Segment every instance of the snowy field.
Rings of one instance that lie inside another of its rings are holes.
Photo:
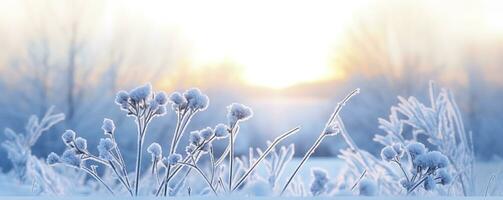
[[[492,176],[501,177],[503,166],[503,161],[496,161],[494,162],[477,162],[475,166],[476,176],[475,175],[477,189],[476,187],[477,196],[484,196],[488,184]],[[13,183],[13,179],[4,174],[0,174],[0,200],[14,199],[32,199],[34,195],[30,193],[31,189],[31,185],[25,185],[17,183]],[[309,169],[313,167],[320,167],[326,169],[330,175],[337,174],[343,164],[343,161],[336,159],[312,158],[305,164],[304,169],[300,171],[298,175],[307,182],[311,181],[312,177]],[[48,197],[38,196],[37,200],[52,199],[80,199],[84,200],[89,199],[93,199],[93,197],[74,197],[70,198],[60,197]],[[353,200],[360,199],[379,199],[381,198],[363,197],[352,196],[350,197],[338,196],[337,199],[349,199]],[[287,172],[292,171],[299,161],[299,159],[294,159],[285,169]],[[384,199],[422,199],[425,197],[387,197]],[[441,197],[430,196],[427,198],[433,200],[440,199],[460,199],[460,197]],[[501,199],[501,197],[465,197],[462,199]],[[300,198],[290,197],[287,199],[333,199],[333,197]],[[249,198],[240,196],[239,199],[275,199],[273,198],[257,197]],[[192,199],[196,200],[203,199],[208,199],[208,197],[185,197],[182,199]],[[491,183],[490,189],[495,187],[501,189],[500,182]],[[113,197],[106,197],[111,200],[128,198],[126,197],[115,198]],[[157,198],[140,197],[137,199],[155,199]],[[223,197],[217,199],[236,199],[231,197]],[[264,168],[258,168],[259,174]]]

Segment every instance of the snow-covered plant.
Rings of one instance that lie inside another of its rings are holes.
[[[399,97],[400,102],[397,107],[392,107],[389,120],[379,119],[380,127],[387,133],[383,135],[376,135],[374,140],[384,145],[381,155],[383,159],[379,159],[366,151],[358,148],[351,139],[346,130],[342,128],[341,134],[351,148],[342,151],[340,156],[347,164],[349,171],[344,175],[356,179],[363,171],[367,171],[367,177],[377,182],[380,194],[390,195],[403,194],[399,188],[405,188],[406,193],[410,193],[422,184],[423,188],[430,190],[434,189],[441,194],[446,194],[447,189],[455,194],[461,194],[465,195],[472,194],[473,184],[473,172],[474,156],[471,135],[465,132],[459,110],[451,92],[445,89],[436,94],[433,82],[430,86],[430,107],[423,104],[413,97],[406,99]],[[434,151],[426,152],[426,148],[419,140],[418,135],[426,136],[428,145]],[[449,185],[449,187],[434,187],[439,183],[443,185]],[[390,163],[394,163],[398,167],[397,171]]]
[[[448,166],[449,162],[446,156],[437,151],[428,151],[422,143],[416,142],[410,142],[405,149],[404,149],[400,143],[395,144],[392,146],[387,146],[382,149],[381,156],[384,161],[395,163],[400,169],[404,176],[400,183],[406,190],[409,195],[412,192],[421,185],[423,185],[425,190],[429,191],[435,189],[437,184],[446,185],[450,184],[452,180],[451,175],[445,170]],[[404,150],[412,161],[408,170],[402,163],[401,158],[405,155]]]
[[[325,138],[331,136],[337,135],[340,131],[341,127],[339,122],[338,124],[339,113],[344,105],[355,95],[359,93],[359,89],[356,89],[347,95],[342,101],[338,103],[324,127],[314,144],[310,148],[294,171],[289,177],[286,183],[281,191],[281,196],[287,190],[289,185],[292,181],[298,172],[304,164],[310,157]]]
[[[142,179],[141,163],[143,150],[142,145],[148,126],[152,119],[166,113],[166,104],[170,102],[177,116],[176,128],[172,138],[170,149],[164,157],[160,143],[152,143],[146,150],[151,156],[151,169],[149,178],[155,178],[155,182],[149,181],[149,188],[158,188],[148,193],[157,195],[173,196],[180,192],[182,186],[186,184],[188,176],[193,171],[198,175],[206,186],[200,193],[205,194],[210,192],[216,195],[220,193],[230,193],[241,188],[260,163],[273,151],[273,156],[278,156],[274,150],[280,142],[298,131],[298,127],[284,133],[270,143],[266,150],[260,152],[260,157],[251,159],[248,165],[235,169],[235,161],[239,159],[234,156],[234,143],[239,131],[239,124],[249,119],[253,114],[252,109],[242,104],[234,103],[227,107],[227,123],[190,132],[189,140],[184,153],[176,152],[186,129],[194,114],[207,109],[210,99],[198,89],[194,88],[188,90],[183,93],[175,92],[168,97],[164,92],[153,93],[150,83],[127,92],[123,91],[118,92],[115,102],[130,116],[134,118],[138,129],[137,133],[138,137],[135,178],[134,182],[129,180],[129,174],[125,163],[115,139],[115,123],[109,119],[104,119],[102,127],[106,138],[101,138],[97,147],[98,155],[92,154],[87,148],[87,140],[80,137],[72,130],[65,131],[61,137],[67,148],[60,156],[51,152],[46,161],[51,164],[63,164],[83,171],[92,177],[106,188],[111,194],[115,194],[119,189],[107,181],[107,177],[100,176],[96,166],[101,165],[113,171],[113,176],[131,196],[137,196]],[[276,163],[285,162],[293,156],[293,147],[287,151],[282,149],[281,154],[282,161],[277,161],[273,164],[275,171],[269,176],[276,176],[280,175],[284,165]],[[211,144],[216,140],[222,140],[229,138],[226,150],[217,158]],[[210,160],[209,168],[210,173],[203,169],[199,162],[202,156],[207,156]],[[192,194],[192,188],[188,186],[188,194]],[[223,163],[227,158],[229,162],[228,166]],[[227,177],[222,172],[227,168]]]
[[[44,161],[32,155],[32,148],[42,134],[46,132],[52,127],[63,120],[65,118],[64,114],[53,114],[53,107],[51,107],[40,120],[35,114],[30,117],[28,123],[26,124],[24,133],[16,133],[12,130],[8,128],[5,129],[6,140],[2,142],[1,146],[7,150],[9,160],[12,162],[14,174],[20,182],[33,185],[33,191],[37,193],[50,194],[62,194],[65,184],[61,176],[56,176],[57,172],[49,167]]]

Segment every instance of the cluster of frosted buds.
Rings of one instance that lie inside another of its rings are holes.
[[[178,92],[174,92],[170,95],[169,99],[172,104],[172,108],[177,112],[186,112],[190,111],[191,112],[203,111],[204,110],[208,107],[209,103],[209,99],[207,95],[203,94],[198,88],[191,88],[182,94]]]
[[[52,152],[48,155],[46,162],[51,165],[59,163],[67,164],[68,165],[79,168],[82,166],[85,159],[89,154],[87,150],[87,143],[86,139],[80,137],[76,137],[76,133],[71,130],[67,130],[62,134],[61,138],[66,146],[68,147],[60,157],[56,153]]]
[[[191,155],[191,154],[195,153],[196,150],[200,150],[201,153],[208,153],[210,150],[212,146],[211,142],[213,137],[216,137],[215,133],[214,129],[213,131],[210,127],[208,127],[198,131],[192,131],[189,136],[189,145],[187,146],[185,150],[187,154]]]
[[[449,163],[448,158],[440,152],[436,151],[428,151],[422,143],[412,142],[404,148],[401,144],[396,144],[384,147],[381,152],[381,156],[383,160],[396,163],[401,169],[404,174],[405,178],[400,181],[401,184],[409,193],[422,184],[425,190],[434,190],[437,184],[446,185],[450,184],[452,182],[452,178],[446,169]],[[404,169],[400,161],[403,156],[407,152],[412,162],[412,165],[409,170],[410,174]]]
[[[163,163],[166,167],[171,165],[175,165],[180,162],[181,162],[183,158],[182,157],[180,154],[175,153],[170,155],[166,158],[163,158],[162,163],[163,161]]]
[[[253,112],[251,108],[242,104],[237,103],[233,103],[227,107],[228,112],[227,113],[227,118],[229,125],[230,128],[234,128],[238,122],[247,120],[253,116]]]
[[[115,102],[120,105],[121,109],[127,111],[129,116],[130,115],[136,116],[142,118],[151,118],[155,116],[161,116],[166,114],[167,95],[163,92],[153,93],[151,84],[147,84],[131,90],[130,92],[122,91],[118,92],[116,96]]]

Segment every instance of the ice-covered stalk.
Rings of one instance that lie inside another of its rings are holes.
[[[281,195],[283,195],[287,188],[300,169],[309,158],[316,149],[321,143],[325,137],[329,136],[334,135],[338,132],[339,127],[338,129],[336,122],[336,118],[342,108],[349,99],[358,93],[359,93],[359,89],[355,89],[350,93],[340,102],[337,105],[326,124],[323,130],[318,137],[313,145],[312,145],[292,174],[288,179],[280,194]]]

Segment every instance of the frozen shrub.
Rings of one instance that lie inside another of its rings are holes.
[[[397,154],[392,146],[387,146],[382,149],[382,160],[389,162],[393,162],[397,164],[403,174],[404,178],[400,180],[400,185],[407,190],[407,193],[412,193],[417,187],[423,183],[425,190],[433,190],[436,184],[435,179],[442,179],[440,174],[445,175],[446,171],[440,171],[440,169],[444,170],[443,168],[447,167],[449,162],[446,156],[437,151],[424,152],[427,151],[422,143],[414,142],[407,146],[407,152],[413,159],[411,168],[407,170],[405,166],[401,161],[402,156]]]
[[[379,159],[364,150],[358,148],[345,129],[341,128],[341,134],[350,148],[341,151],[341,158],[345,160],[349,168],[349,174],[340,175],[354,179],[360,176],[363,171],[367,171],[366,176],[376,181],[379,186],[379,194],[390,195],[405,194],[401,188],[405,188],[406,194],[420,194],[416,189],[424,188],[424,182],[426,177],[431,175],[438,182],[444,174],[457,174],[458,178],[452,180],[448,187],[435,187],[431,192],[443,194],[448,193],[458,195],[468,195],[473,193],[473,166],[474,160],[471,134],[465,132],[459,110],[450,91],[443,89],[438,93],[432,83],[430,89],[430,106],[426,106],[413,97],[406,99],[399,96],[399,105],[391,107],[391,113],[388,119],[379,119],[380,128],[384,131],[384,135],[376,134],[373,140],[385,146],[393,146],[400,160]],[[439,152],[427,150],[424,144],[417,141],[419,135],[426,138],[427,146]],[[404,147],[404,154],[399,153],[395,147],[396,143]],[[394,165],[390,166],[389,161]]]

